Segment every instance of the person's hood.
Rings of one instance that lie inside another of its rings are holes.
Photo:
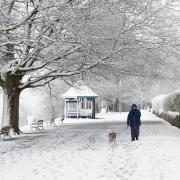
[[[135,104],[134,103],[131,107],[133,110],[133,107],[136,107],[137,109],[137,105]]]

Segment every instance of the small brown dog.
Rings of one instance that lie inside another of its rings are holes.
[[[112,132],[109,132],[109,141],[111,142],[115,140],[116,138],[116,134],[113,130]]]

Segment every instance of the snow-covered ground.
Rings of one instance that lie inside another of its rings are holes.
[[[98,115],[98,118],[93,123],[86,119],[77,121],[77,120],[72,121],[72,119],[64,121],[63,125],[39,132],[30,133],[22,135],[16,138],[0,142],[0,180],[37,180],[93,180],[166,180],[176,180],[180,179],[179,166],[180,168],[180,130],[172,126],[150,113],[144,111],[142,114],[141,136],[139,141],[131,142],[130,139],[130,130],[126,128],[126,121],[127,113],[110,113],[103,115]],[[113,143],[108,142],[108,133],[111,129],[117,132],[117,140]],[[87,120],[89,123],[81,123]]]

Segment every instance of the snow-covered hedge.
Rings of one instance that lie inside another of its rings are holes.
[[[168,96],[168,98],[170,102],[171,106],[171,110],[173,111],[180,112],[180,91],[177,91],[173,93]]]
[[[174,91],[176,92],[166,95],[162,95],[156,96],[156,97],[152,99],[152,110],[156,113],[168,112],[169,111],[176,112],[180,112],[180,91]]]
[[[173,118],[177,118],[175,117],[180,116],[180,113],[178,112],[169,111],[167,112],[170,117]]]
[[[176,92],[166,95],[162,95],[156,96],[156,97],[152,99],[152,112],[158,116],[171,123],[171,124],[176,126],[180,128],[180,91],[176,91]]]

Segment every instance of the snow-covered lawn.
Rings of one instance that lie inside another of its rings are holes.
[[[41,132],[25,134],[13,139],[0,142],[0,180],[54,180],[54,179],[61,180],[153,180],[176,180],[180,179],[179,166],[180,168],[180,130],[172,126],[148,112],[144,112],[142,118],[141,135],[139,141],[131,142],[130,139],[130,130],[126,128],[126,119],[127,113],[110,113],[103,115],[99,114],[97,119],[94,122],[82,123],[88,119],[78,121],[76,120],[65,120],[63,125],[42,131]],[[113,130],[117,132],[117,140],[109,144],[107,135],[110,130]]]

